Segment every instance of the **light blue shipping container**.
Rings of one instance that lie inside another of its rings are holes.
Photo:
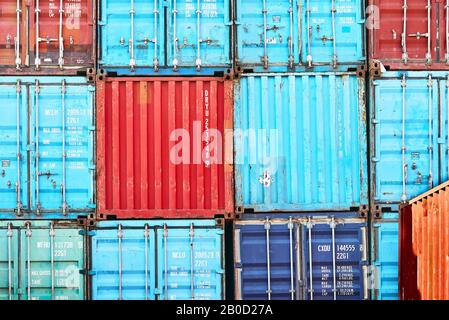
[[[364,44],[364,0],[287,0],[277,1],[255,0],[236,0],[236,65],[243,69],[251,69],[256,72],[277,71],[300,71],[313,67],[317,71],[334,70],[346,71],[350,68],[364,63],[366,58]]]
[[[449,163],[448,132],[449,102],[448,98],[449,72],[414,72],[387,72],[372,82],[370,100],[371,110],[371,141],[372,191],[373,203],[380,207],[389,207],[393,210],[397,210],[397,204],[402,201],[406,201],[425,192],[448,179]]]
[[[235,199],[238,213],[247,212],[290,211],[347,211],[360,210],[366,213],[368,201],[366,116],[365,101],[365,83],[363,78],[357,78],[354,73],[304,73],[302,74],[274,74],[244,75],[235,84],[235,151]]]
[[[91,291],[93,300],[191,300],[224,300],[224,245],[223,226],[218,224],[215,220],[159,220],[137,221],[122,220],[124,221],[106,221],[97,223],[97,228],[92,232],[91,243],[92,252]]]
[[[231,44],[231,0],[201,0],[197,1],[187,0],[100,0],[99,37],[99,67],[109,72],[115,72],[120,75],[183,74],[191,75],[212,74],[217,71],[226,73],[232,65]]]
[[[396,219],[374,221],[372,225],[372,249],[373,281],[374,279],[372,294],[372,298],[378,300],[396,300],[399,298],[398,291],[398,263],[399,247],[397,212],[396,215]]]
[[[72,219],[87,214],[95,209],[95,170],[94,147],[95,136],[94,115],[94,104],[95,94],[94,86],[87,83],[85,78],[77,77],[64,78],[60,77],[0,77],[0,218],[5,219],[13,218]]]

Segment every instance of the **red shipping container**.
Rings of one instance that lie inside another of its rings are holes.
[[[415,299],[419,297],[423,300],[449,300],[449,182],[447,182],[410,201],[408,205],[401,208],[401,250],[407,251],[411,244],[412,252],[400,252],[400,290],[403,300]],[[416,269],[416,277],[403,277],[408,272],[413,275]],[[407,223],[412,225],[410,229]]]
[[[104,219],[109,215],[119,218],[210,218],[220,214],[232,219],[234,210],[233,173],[233,146],[232,135],[226,134],[233,131],[233,81],[216,78],[115,78],[107,77],[97,82],[97,191],[98,205],[97,218]]]
[[[96,8],[94,0],[0,0],[0,69],[3,74],[76,74],[80,71],[84,72],[89,68],[89,72],[93,73],[95,58],[96,37],[95,32]]]
[[[370,6],[367,10],[367,27],[369,31],[369,46],[370,58],[382,62],[387,69],[394,70],[434,70],[449,69],[449,40],[447,36],[449,9],[449,0],[370,0]]]

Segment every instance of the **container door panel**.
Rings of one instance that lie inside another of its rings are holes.
[[[161,18],[164,12],[163,1],[155,0],[156,9],[153,4],[153,1],[145,0],[137,0],[133,1],[133,7],[131,0],[102,0],[102,20],[104,24],[100,24],[101,39],[101,63],[108,66],[115,66],[146,67],[155,65],[164,64],[164,59],[161,55],[161,49],[164,45],[163,29],[163,22]]]
[[[430,88],[428,79],[406,79],[404,88],[401,80],[389,80],[379,81],[375,88],[375,116],[376,120],[375,135],[375,156],[374,161],[376,168],[375,200],[381,202],[396,202],[408,200],[432,188],[439,179],[439,168],[437,152],[438,144],[438,81],[432,79]],[[405,150],[403,158],[402,152],[403,148]]]
[[[211,0],[207,1],[185,0],[179,1],[170,1],[169,15],[168,17],[169,25],[167,39],[168,60],[167,62],[169,66],[194,67],[205,67],[220,66],[231,63],[229,55],[230,49],[230,0]],[[175,47],[174,37],[178,40]],[[199,19],[197,14],[198,8],[200,12]],[[175,16],[174,12],[175,7],[177,12]]]
[[[43,211],[61,211],[67,215],[69,211],[78,210],[87,210],[93,206],[93,134],[92,130],[93,94],[87,86],[72,86],[61,83],[61,85],[39,85],[39,90],[36,94],[36,86],[30,86],[30,100],[34,105],[34,112],[31,119],[31,144],[35,146],[32,154],[31,183],[33,209]]]
[[[224,271],[221,264],[222,250],[222,234],[215,229],[206,229],[193,225],[192,230],[188,227],[175,228],[159,229],[157,234],[158,248],[157,254],[158,262],[157,269],[159,270],[158,279],[159,287],[162,288],[160,299],[177,300],[223,300],[223,277]]]
[[[2,102],[0,106],[0,145],[0,217],[4,214],[10,218],[13,211],[19,214],[22,209],[27,209],[28,205],[27,172],[27,110],[26,87],[22,85],[9,84],[0,85],[0,98]]]
[[[0,3],[0,65],[11,65],[15,64],[16,47],[17,31],[17,0],[2,0]]]
[[[449,180],[449,77],[445,80],[439,80],[439,103],[440,117],[439,121],[440,125],[440,136],[442,140],[439,145],[440,166],[439,177],[439,182],[444,182]]]
[[[12,226],[8,229],[7,223],[2,223],[0,230],[0,300],[17,300],[19,297],[18,285],[19,265],[19,250],[18,246],[19,242],[18,237],[18,230],[12,227]]]
[[[144,228],[128,229],[123,228],[120,232],[119,228],[114,230],[106,229],[96,231],[96,235],[92,237],[92,268],[94,276],[92,278],[92,296],[93,300],[143,300],[147,299],[154,300],[155,296],[154,284],[155,282],[154,267],[154,233],[147,231],[146,233]]]
[[[359,0],[338,0],[332,1],[312,0],[306,2],[305,7],[302,11],[302,20],[304,24],[302,27],[302,37],[304,40],[304,44],[302,52],[302,61],[305,65],[310,61],[314,64],[329,64],[346,63],[362,61],[363,57],[363,28],[361,12],[362,7]],[[334,14],[332,14],[334,8]]]
[[[261,65],[267,69],[270,66],[288,66],[293,67],[294,64],[299,62],[298,34],[297,21],[298,15],[297,6],[292,2],[284,0],[280,1],[251,0],[249,1],[237,0],[237,37],[238,41],[237,48],[238,55],[237,58],[240,63],[247,65]],[[266,15],[264,12],[264,6],[266,6]],[[291,45],[289,45],[290,39],[293,39]]]

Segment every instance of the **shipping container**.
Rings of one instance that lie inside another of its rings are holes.
[[[99,41],[99,67],[110,73],[115,73],[119,75],[174,75],[178,74],[193,75],[212,75],[216,72],[230,74],[232,65],[232,12],[231,0],[212,0],[204,1],[180,0],[176,1],[142,0],[100,0]]]
[[[62,0],[58,1],[52,0],[2,0],[0,4],[0,71],[4,74],[61,74],[94,73],[96,45],[96,33],[95,29],[96,21],[96,0]]]
[[[255,72],[302,71],[308,70],[321,71],[347,71],[365,63],[366,56],[365,52],[364,13],[364,0],[319,0],[297,1],[287,0],[277,1],[255,0],[235,0],[236,50],[235,56],[237,71],[250,70]]]
[[[228,214],[232,216],[234,210],[233,199],[232,133],[233,125],[233,83],[219,78],[107,78],[97,83],[97,117],[98,209],[97,216],[100,220],[108,215],[120,218],[202,218]]]
[[[391,0],[387,1],[379,0],[370,0],[367,10],[367,27],[369,31],[369,49],[370,59],[382,62],[387,69],[396,70],[438,70],[449,69],[449,40],[448,36],[449,20],[449,3],[445,0]]]
[[[87,83],[85,78],[77,77],[0,77],[0,161],[0,218],[5,219],[15,218],[72,219],[86,215],[95,209],[95,168],[94,149],[95,137],[94,108],[94,86]]]
[[[449,72],[406,72],[387,72],[372,81],[370,98],[371,112],[370,120],[371,128],[371,153],[372,191],[372,203],[379,207],[390,208],[397,211],[397,204],[410,199],[448,179],[449,164],[448,123],[448,111],[449,101],[448,96]]]
[[[223,220],[124,220],[120,221],[103,221],[98,223],[95,229],[91,233],[92,263],[91,279],[93,300],[218,300],[224,299],[224,243]]]
[[[406,300],[412,299],[431,300],[449,300],[449,212],[448,208],[449,202],[449,181],[409,201],[407,205],[401,206],[402,213],[401,230],[401,250],[405,250],[401,255],[401,278],[408,272],[408,277],[401,279],[401,288],[402,298]]]
[[[397,212],[395,213],[396,219],[387,219],[375,220],[372,225],[371,236],[372,251],[371,252],[373,269],[372,270],[374,283],[372,293],[372,298],[376,300],[396,300],[399,298],[398,289],[398,255],[399,249],[398,244],[399,240],[398,233],[398,221]]]
[[[85,274],[87,259],[84,229],[75,222],[69,221],[0,221],[0,300],[81,300],[85,298],[86,281]]]
[[[235,299],[250,300],[356,300],[368,299],[368,273],[367,220],[358,218],[358,213],[345,212],[338,215],[322,213],[296,213],[292,216],[275,214],[268,214],[263,217],[259,215],[245,215],[242,220],[236,220],[234,229]]]
[[[366,213],[368,204],[366,119],[365,98],[365,83],[363,78],[357,78],[354,73],[304,73],[300,74],[272,74],[244,75],[235,84],[235,180],[237,213],[249,212],[290,211],[348,211],[355,208]]]

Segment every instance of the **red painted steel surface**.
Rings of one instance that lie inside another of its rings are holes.
[[[446,0],[430,0],[430,11],[428,11],[428,0],[370,0],[371,7],[367,10],[370,36],[369,45],[370,58],[381,61],[386,67],[395,70],[407,69],[414,70],[434,70],[449,69],[446,27],[449,8],[446,8]],[[404,2],[407,2],[406,17],[406,33],[405,42],[403,42],[404,26]],[[428,47],[428,33],[430,25],[430,51]],[[404,62],[403,52],[407,52],[407,63]],[[376,21],[378,22],[377,28],[370,28]],[[378,15],[379,19],[375,20]]]
[[[417,286],[421,299],[426,300],[445,300],[449,299],[449,182],[442,185],[415,199],[410,202],[409,209],[401,209],[408,210],[412,217],[412,237],[413,253],[416,257],[416,265],[417,275],[416,280]],[[410,260],[400,261],[405,269]]]
[[[100,219],[107,215],[112,215],[118,218],[179,218],[212,217],[223,214],[232,214],[234,209],[233,194],[233,175],[232,160],[219,164],[213,162],[207,166],[206,161],[201,161],[201,150],[205,148],[207,142],[194,139],[195,127],[204,132],[208,127],[210,134],[215,127],[224,137],[224,130],[233,129],[233,82],[214,78],[107,78],[97,83],[97,177],[98,211],[97,215]],[[191,136],[184,141],[190,141],[190,154],[182,152],[177,155],[187,156],[190,162],[200,158],[193,164],[176,164],[170,160],[170,153],[179,140],[171,141],[170,133],[179,128],[186,130]],[[221,158],[232,156],[232,137],[225,141],[225,146],[221,150]],[[219,151],[211,151],[213,155],[218,155]]]
[[[62,35],[63,41],[61,46],[59,41],[60,31],[60,0],[40,0],[38,6],[36,0],[19,0],[19,16],[17,16],[17,0],[0,0],[0,68],[2,73],[41,74],[65,73],[63,74],[75,73],[80,70],[94,67],[96,42],[95,37],[95,0],[62,0],[62,6],[63,11],[62,18]],[[36,56],[40,58],[40,69],[36,70]],[[36,41],[39,37],[39,55],[37,55]],[[17,24],[19,20],[19,38],[17,38]],[[62,71],[60,67],[60,57],[63,58]],[[17,43],[20,48],[16,53]],[[19,63],[20,70],[17,70],[17,63]],[[16,57],[21,59],[17,62]]]

